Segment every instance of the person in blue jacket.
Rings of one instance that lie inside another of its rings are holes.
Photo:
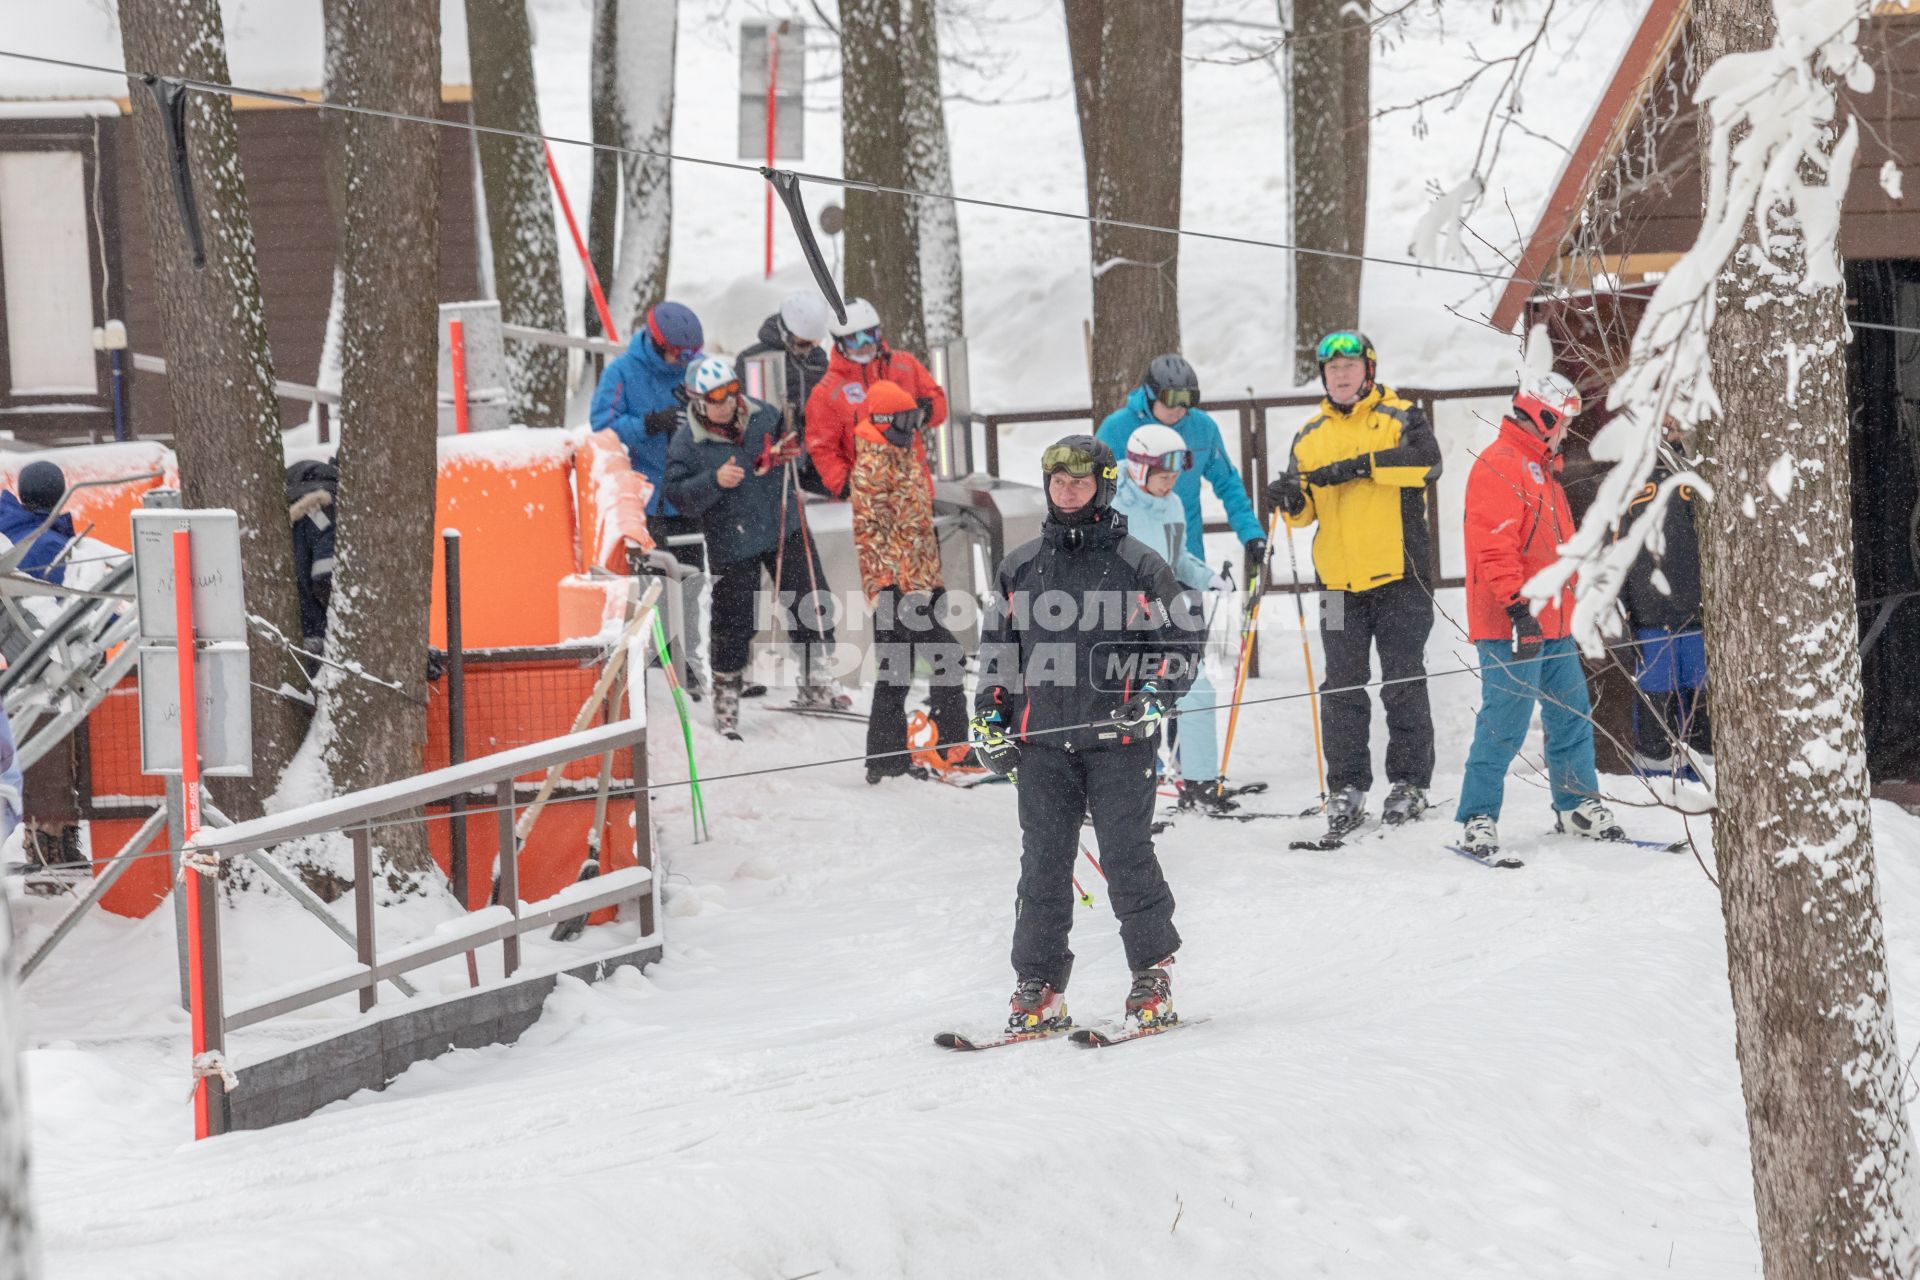
[[[702,355],[704,333],[700,320],[688,306],[665,300],[647,310],[644,324],[634,333],[626,352],[609,363],[599,380],[589,416],[595,429],[612,429],[626,447],[634,470],[646,476],[654,488],[648,504],[649,529],[657,543],[665,547],[668,535],[697,531],[697,523],[682,518],[666,496],[664,474],[669,442],[681,423],[685,400],[682,386],[688,367]]]
[[[1222,503],[1232,527],[1255,563],[1265,564],[1266,534],[1239,472],[1226,453],[1219,426],[1201,407],[1198,376],[1189,362],[1176,353],[1157,356],[1149,363],[1143,383],[1101,425],[1096,436],[1119,457],[1124,457],[1131,434],[1139,427],[1153,422],[1177,430],[1189,451],[1192,466],[1180,474],[1173,490],[1186,510],[1186,547],[1197,557],[1204,559],[1201,482],[1204,477]]]
[[[0,492],[0,533],[12,546],[34,535],[66,494],[66,479],[60,467],[50,461],[40,460],[27,464],[20,473],[15,492]],[[34,544],[17,567],[18,571],[54,584],[64,584],[65,566],[61,557],[76,535],[71,516],[63,513],[34,539]]]
[[[1179,477],[1188,473],[1193,459],[1178,431],[1158,422],[1136,428],[1127,444],[1121,481],[1112,508],[1126,517],[1128,534],[1164,558],[1181,584],[1198,590],[1229,591],[1232,582],[1215,572],[1186,546],[1187,515],[1175,491]],[[1217,697],[1203,665],[1176,706],[1175,733],[1171,735],[1180,770],[1179,807],[1225,813],[1240,807],[1225,792],[1218,773]]]

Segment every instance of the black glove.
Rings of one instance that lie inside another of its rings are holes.
[[[1268,542],[1265,537],[1258,537],[1246,543],[1246,554],[1255,565],[1264,566],[1267,560]]]
[[[1142,739],[1150,739],[1156,734],[1165,715],[1165,709],[1156,686],[1149,682],[1111,714],[1115,725],[1131,730]]]
[[[1266,490],[1266,496],[1271,507],[1277,507],[1289,516],[1297,516],[1306,508],[1306,499],[1299,476],[1296,472],[1289,470],[1269,483]]]
[[[1511,621],[1513,638],[1512,658],[1516,662],[1539,657],[1545,637],[1537,618],[1533,615],[1527,602],[1523,600],[1509,605],[1506,611]]]
[[[931,421],[934,411],[934,401],[929,397],[918,397],[915,404],[922,412],[924,421]]]
[[[1017,766],[1020,754],[1020,744],[1004,735],[1004,714],[996,707],[975,716],[970,723],[970,743],[983,768],[999,776],[1011,776]]]
[[[1319,487],[1330,487],[1370,476],[1372,468],[1371,454],[1364,454],[1340,461],[1307,473],[1304,478],[1307,483]]]
[[[671,435],[678,428],[683,412],[677,407],[656,410],[645,415],[644,424],[649,435]]]

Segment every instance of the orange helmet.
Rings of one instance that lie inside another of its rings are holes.
[[[858,412],[859,418],[871,421],[878,426],[889,443],[902,447],[909,445],[926,423],[926,413],[910,393],[891,381],[881,380],[866,388],[865,397]]]

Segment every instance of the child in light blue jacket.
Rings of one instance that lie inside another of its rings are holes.
[[[1127,519],[1127,533],[1163,557],[1182,585],[1199,590],[1229,591],[1231,584],[1188,548],[1186,507],[1173,490],[1181,472],[1191,466],[1192,454],[1179,432],[1158,423],[1138,427],[1128,438],[1121,482],[1112,506]],[[1239,806],[1223,794],[1218,771],[1217,696],[1203,666],[1187,693],[1177,702],[1177,747],[1182,807],[1202,807],[1226,813]]]

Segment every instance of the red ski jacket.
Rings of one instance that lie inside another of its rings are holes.
[[[1507,609],[1522,598],[1522,585],[1557,559],[1559,547],[1576,529],[1558,473],[1560,461],[1535,434],[1504,418],[1496,441],[1481,454],[1470,471],[1466,489],[1464,525],[1469,633],[1473,641],[1511,639],[1512,625]],[[1568,636],[1573,602],[1571,579],[1559,598],[1541,611],[1537,618],[1546,639],[1559,639]]]
[[[946,393],[913,355],[882,347],[880,354],[862,366],[834,351],[827,372],[809,396],[805,416],[807,450],[824,485],[835,498],[845,498],[856,455],[855,436],[859,405],[864,402],[866,387],[881,380],[892,381],[916,398],[933,402],[927,426],[936,426],[947,419]],[[920,463],[926,464],[924,436],[913,446]]]

